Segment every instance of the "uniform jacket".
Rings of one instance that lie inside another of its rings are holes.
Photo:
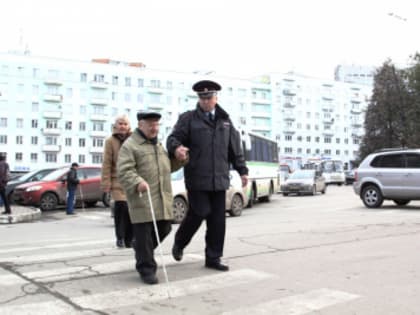
[[[143,181],[146,181],[150,188],[151,197],[156,219],[157,220],[173,220],[173,200],[171,182],[171,172],[182,166],[175,162],[171,163],[167,153],[161,143],[154,144],[150,141],[144,138],[137,130],[125,141],[120,150],[117,165],[118,177],[121,184],[125,191],[129,208],[130,219],[133,224],[138,223],[151,222],[152,220],[147,192],[142,193],[141,198],[137,191],[137,185]]]
[[[233,167],[241,175],[246,175],[248,172],[240,143],[239,133],[234,127],[227,113],[218,105],[216,105],[215,118],[213,122],[208,119],[198,105],[195,110],[185,112],[181,115],[172,132],[167,140],[167,148],[170,156],[174,156],[175,149],[181,144],[189,148],[189,162],[185,167],[185,182],[188,190],[212,191],[222,191],[228,189],[230,180],[229,175],[229,167],[231,163]]]
[[[67,189],[69,190],[76,189],[77,185],[79,184],[79,180],[77,176],[77,170],[74,168],[70,168],[69,172],[67,174]]]
[[[9,170],[9,166],[7,162],[3,160],[4,161],[0,161],[0,189],[5,189],[9,180],[10,175]]]
[[[103,161],[101,175],[101,188],[104,189],[110,186],[112,199],[116,201],[125,201],[126,197],[125,193],[121,185],[118,180],[117,173],[117,164],[118,154],[121,147],[124,141],[119,138],[117,132],[116,128],[114,128],[112,136],[106,139],[104,148]],[[131,136],[131,131],[129,131],[127,136]]]

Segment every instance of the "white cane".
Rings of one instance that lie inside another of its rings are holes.
[[[158,245],[161,258],[161,261],[164,274],[167,286],[167,290],[168,298],[171,298],[170,293],[170,289],[169,280],[164,260],[162,248],[159,236],[157,224],[153,206],[149,186],[147,189],[148,198],[153,222],[155,233]],[[140,192],[140,196],[142,195]]]

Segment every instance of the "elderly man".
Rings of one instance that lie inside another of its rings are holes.
[[[119,180],[126,193],[135,241],[133,246],[135,251],[136,267],[144,283],[151,284],[159,283],[156,275],[157,265],[153,255],[157,244],[147,190],[150,190],[151,197],[157,223],[159,238],[161,242],[171,232],[171,222],[173,218],[173,201],[170,172],[177,169],[174,163],[172,166],[167,153],[158,139],[160,114],[155,112],[141,112],[137,114],[138,127],[124,143],[120,149],[117,166]]]
[[[225,206],[226,192],[230,184],[229,171],[229,164],[241,175],[243,187],[247,185],[248,177],[248,171],[241,148],[239,134],[233,125],[228,115],[217,103],[217,91],[221,90],[221,86],[216,82],[205,80],[193,84],[193,90],[198,93],[199,101],[195,110],[185,112],[180,117],[167,141],[167,146],[170,156],[174,156],[180,161],[184,161],[189,157],[189,162],[185,168],[185,180],[189,202],[189,209],[185,218],[176,233],[172,253],[175,260],[182,260],[183,250],[189,243],[205,218],[207,224],[205,256],[206,256],[205,267],[227,272],[228,266],[222,263],[225,233]]]

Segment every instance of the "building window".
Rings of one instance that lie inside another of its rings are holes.
[[[92,163],[95,164],[101,164],[103,162],[103,158],[102,154],[92,154]]]
[[[297,151],[298,154],[301,154],[302,152],[302,148],[298,148]]]
[[[143,95],[141,94],[137,94],[137,102],[139,103],[143,103]]]
[[[345,139],[344,140],[345,145],[346,144],[350,143],[349,142],[347,138]]]
[[[71,88],[67,88],[66,91],[66,97],[68,98],[72,98],[73,96],[73,89]]]
[[[22,161],[23,159],[23,153],[19,152],[16,152],[15,155],[15,160],[18,161]]]
[[[36,136],[31,136],[31,144],[33,145],[37,145],[38,143],[38,137]]]
[[[118,93],[114,91],[111,93],[111,99],[114,101],[116,101],[118,97]]]
[[[285,135],[285,141],[292,141],[292,136],[290,135]]]
[[[33,96],[37,96],[39,93],[39,86],[37,85],[33,85],[32,88],[32,94]]]
[[[310,130],[311,128],[310,124],[307,124],[306,127],[307,130]]]
[[[58,127],[58,121],[56,120],[46,120],[46,128],[49,129],[57,129]]]
[[[311,149],[309,148],[307,148],[306,151],[307,154],[310,154],[311,153]]]
[[[32,128],[38,128],[38,120],[36,119],[32,119],[31,124]]]
[[[297,136],[297,140],[300,141],[302,141],[302,136]]]
[[[32,112],[38,112],[39,110],[39,103],[35,102],[33,102],[32,105]]]
[[[91,106],[93,107],[93,113],[97,115],[105,115],[105,108],[104,106],[96,105]]]
[[[353,144],[359,144],[359,139],[355,138],[353,140]]]
[[[46,141],[46,145],[57,145],[57,137],[53,136],[49,136],[45,138]]]
[[[151,87],[154,88],[160,88],[160,80],[151,80]]]
[[[130,93],[126,93],[125,92],[124,97],[125,102],[130,102],[131,100],[131,94]]]
[[[129,77],[125,77],[125,85],[126,87],[130,87],[131,85],[131,78]]]
[[[92,143],[93,147],[103,147],[104,141],[104,139],[100,138],[93,138],[92,141],[93,141]]]
[[[37,68],[33,68],[32,75],[33,78],[39,78],[39,76],[40,70]]]
[[[315,137],[315,142],[319,143],[320,139],[320,137]]]
[[[80,138],[79,141],[79,147],[85,147],[85,139],[84,138]]]
[[[79,130],[81,131],[85,131],[86,129],[86,122],[80,122],[79,125]]]
[[[331,143],[331,137],[324,137],[324,143]]]
[[[336,143],[339,144],[340,142],[340,138],[336,138]]]
[[[81,115],[82,113],[83,115],[86,114],[86,106],[84,105],[80,105],[79,111]]]
[[[81,154],[79,154],[78,159],[78,163],[85,163],[85,155]]]
[[[0,117],[0,127],[7,127],[7,118],[2,117],[1,119]]]
[[[118,85],[118,76],[112,76],[112,84],[114,85]]]
[[[16,144],[23,144],[23,136],[19,135],[17,136],[16,137]]]
[[[45,156],[45,161],[48,163],[56,163],[57,161],[57,154],[55,153],[46,153]]]
[[[65,146],[71,146],[72,144],[72,138],[65,138]]]
[[[340,150],[336,150],[336,155],[340,155]]]
[[[293,148],[289,147],[286,147],[284,150],[285,153],[292,153],[293,152]]]
[[[31,153],[30,156],[31,162],[36,162],[38,161],[38,157],[37,153]]]
[[[65,129],[68,130],[72,130],[72,121],[66,121],[65,125]]]
[[[0,135],[0,144],[7,144],[7,135]]]
[[[173,84],[172,81],[167,81],[166,84],[167,89],[172,89],[173,88]]]
[[[93,131],[104,131],[104,123],[102,122],[93,122]]]
[[[80,76],[80,82],[87,82],[87,74],[85,73],[81,73]]]
[[[329,149],[325,149],[324,152],[324,154],[331,155],[331,150]]]
[[[64,159],[66,164],[67,163],[71,163],[71,154],[65,154]]]
[[[102,74],[94,74],[94,82],[104,83],[105,81],[105,76]]]
[[[21,118],[17,118],[16,121],[16,127],[19,128],[23,128],[23,119]]]
[[[140,78],[137,80],[137,86],[141,88],[144,87],[144,80]]]
[[[118,108],[114,107],[112,109],[112,116],[114,117],[118,115]]]
[[[307,136],[306,139],[307,142],[311,142],[311,136]]]

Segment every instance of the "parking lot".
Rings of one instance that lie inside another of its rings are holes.
[[[139,279],[134,269],[132,249],[115,249],[112,222],[108,209],[101,207],[78,210],[78,216],[69,218],[60,210],[44,213],[40,222],[0,226],[0,314],[169,314],[310,314],[418,314],[419,279],[418,254],[420,247],[420,201],[415,201],[404,207],[399,207],[387,200],[380,209],[366,209],[359,197],[354,194],[351,186],[329,186],[325,195],[307,196],[287,196],[275,195],[270,203],[260,203],[249,209],[245,209],[240,217],[228,217],[224,260],[232,267],[228,273],[220,273],[203,268],[204,236],[204,224],[185,252],[185,259],[179,263],[174,261],[170,255],[175,225],[171,234],[162,245],[170,281],[169,292],[171,299],[167,298],[168,288],[165,284],[162,269],[157,272],[161,283],[155,286],[145,286]]]

